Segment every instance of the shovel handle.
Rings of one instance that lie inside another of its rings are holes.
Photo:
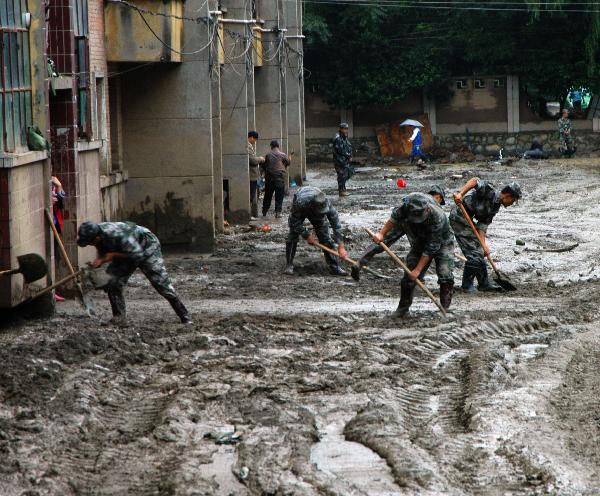
[[[69,275],[49,286],[43,289],[35,294],[31,296],[21,303],[21,305],[28,303],[33,300],[53,290],[59,286],[77,277],[82,274],[83,274],[84,270],[82,269]]]
[[[407,274],[411,272],[409,268],[406,265],[393,251],[389,249],[386,244],[382,242],[378,242],[375,238],[375,234],[369,229],[365,227],[365,230],[378,245],[382,247],[395,263],[396,262]],[[416,278],[415,282],[426,294],[438,308],[445,317],[447,315],[446,311],[441,305],[431,292],[420,279]]]
[[[329,253],[334,256],[339,257],[339,253],[331,248],[321,244],[316,241],[313,244],[313,245]],[[358,266],[358,262],[355,261],[349,258],[342,259],[353,265]]]
[[[466,219],[482,248],[486,257],[490,263],[494,271],[497,273],[499,272],[494,261],[493,260],[490,254],[485,252],[483,240],[482,240],[481,236],[473,222],[471,218],[468,214],[462,202],[458,202],[455,198],[455,203],[461,210],[465,219]]]
[[[8,270],[0,271],[0,277],[3,276],[11,275],[16,274],[20,272],[20,269],[12,269]]]

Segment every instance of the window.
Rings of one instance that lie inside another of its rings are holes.
[[[486,86],[485,80],[481,79],[475,79],[474,82],[474,87],[477,89],[484,89]]]
[[[505,85],[504,79],[495,79],[494,82],[494,88],[503,88]]]
[[[455,85],[456,89],[462,90],[463,89],[467,89],[468,85],[467,84],[467,80],[465,79],[455,80]]]
[[[75,37],[75,47],[77,70],[77,90],[78,120],[79,138],[92,139],[92,117],[91,108],[94,102],[90,102],[91,98],[90,70],[89,57],[88,26],[88,7],[87,0],[74,0],[73,25]]]
[[[9,0],[0,0],[0,60],[2,69],[0,79],[0,136],[2,144],[0,151],[9,152],[16,152],[26,149],[27,143],[27,126],[32,125],[32,96],[29,45],[29,32],[24,20],[27,9],[26,0],[17,1]]]

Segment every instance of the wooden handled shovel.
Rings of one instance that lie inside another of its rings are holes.
[[[45,209],[45,214],[54,234],[54,237],[58,245],[62,257],[68,268],[71,275],[77,274],[69,258],[61,238],[57,230],[49,210]],[[90,317],[96,315],[95,306],[86,295],[80,282],[75,279],[75,282],[80,298],[79,298],[82,305]]]
[[[508,276],[500,271],[497,267],[490,254],[486,253],[485,252],[483,239],[478,231],[471,218],[467,212],[463,204],[455,199],[455,203],[461,210],[464,217],[473,231],[496,275],[495,280],[502,288],[509,291],[513,291],[517,289]]]
[[[334,256],[339,257],[339,253],[336,251],[315,241],[313,245],[320,249],[329,253]],[[374,276],[383,279],[392,279],[391,277],[383,275],[367,267],[363,267],[361,268]],[[357,267],[359,266],[359,263],[347,257],[348,258],[342,259],[350,264]],[[353,273],[353,279],[357,280]]]
[[[375,234],[369,228],[365,228],[366,231],[376,243],[378,243],[391,258],[397,264],[407,273],[411,272],[404,262],[391,250],[382,242],[378,242],[375,238]],[[417,278],[415,282],[426,294],[438,308],[444,316],[447,316],[446,310],[442,306],[438,300],[437,300],[431,292],[424,284],[421,280]]]

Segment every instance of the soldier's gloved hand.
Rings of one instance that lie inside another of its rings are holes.
[[[376,243],[382,243],[384,240],[384,236],[380,233],[378,232],[377,234],[376,232],[373,238]]]
[[[308,244],[313,245],[314,245],[317,240],[316,239],[315,235],[311,233],[306,240]]]
[[[340,258],[345,259],[348,257],[348,254],[343,244],[340,244],[338,248],[338,251]]]
[[[484,241],[483,245],[483,249],[485,254],[489,256],[491,253],[491,251],[488,245]]]
[[[457,204],[461,204],[462,202],[462,195],[460,192],[456,192],[452,194],[454,195],[453,196],[454,200]]]
[[[101,267],[105,262],[106,261],[102,258],[96,258],[91,264],[91,266],[95,269]]]
[[[415,269],[413,270],[407,274],[408,278],[412,281],[416,281],[418,278],[421,272],[416,269]]]

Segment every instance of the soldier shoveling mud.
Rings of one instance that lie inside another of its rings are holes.
[[[521,189],[518,183],[512,182],[507,185],[498,193],[490,183],[473,177],[465,185],[461,191],[454,194],[454,198],[457,203],[463,205],[469,217],[477,221],[476,226],[481,242],[476,236],[461,210],[457,205],[453,206],[450,216],[450,221],[460,248],[467,260],[464,267],[461,289],[467,292],[474,292],[478,289],[483,291],[494,291],[502,289],[489,279],[485,256],[489,255],[490,251],[486,241],[487,230],[494,217],[498,213],[500,206],[509,207],[521,198]],[[476,278],[478,283],[478,288],[473,285]]]
[[[347,258],[347,253],[343,244],[342,228],[337,211],[331,204],[322,191],[315,187],[301,187],[294,196],[288,221],[289,227],[289,232],[286,244],[286,266],[285,273],[289,275],[294,274],[294,267],[293,263],[299,238],[301,235],[311,245],[317,240],[323,245],[337,250],[341,258]],[[338,259],[329,253],[323,253],[331,274],[344,276],[348,273],[341,267]],[[303,225],[306,218],[310,221],[314,228],[316,237]],[[334,240],[330,237],[329,227],[333,228]]]
[[[126,306],[123,291],[129,278],[137,268],[141,270],[153,286],[170,304],[183,323],[193,323],[190,314],[179,298],[172,284],[165,267],[158,238],[148,229],[130,222],[109,222],[97,223],[86,221],[81,224],[78,231],[77,243],[81,248],[90,245],[95,246],[98,252],[98,258],[91,264],[95,269],[109,262],[107,273],[112,277],[103,289],[107,292],[113,315],[111,322],[118,324],[126,324]]]
[[[384,249],[379,244],[372,244],[358,261],[358,265],[352,267],[351,272],[353,279],[358,281],[360,277],[360,272],[363,267],[367,266],[374,257],[378,254],[383,253]],[[400,226],[395,226],[385,237],[383,241],[385,245],[389,247],[405,235],[405,233]],[[429,188],[428,194],[440,205],[445,205],[444,189],[438,185],[434,185]]]
[[[412,272],[405,273],[401,283],[401,297],[397,310],[392,314],[392,318],[398,318],[407,314],[412,303],[417,279],[423,279],[432,261],[436,261],[436,270],[440,287],[440,301],[443,308],[447,310],[451,305],[454,281],[452,271],[454,264],[454,235],[450,226],[448,218],[436,201],[429,195],[421,193],[411,193],[403,198],[400,206],[393,210],[390,218],[383,227],[380,232],[375,235],[374,240],[379,243],[384,241],[389,233],[393,231],[405,233],[410,243],[410,250],[406,258],[406,264]]]

